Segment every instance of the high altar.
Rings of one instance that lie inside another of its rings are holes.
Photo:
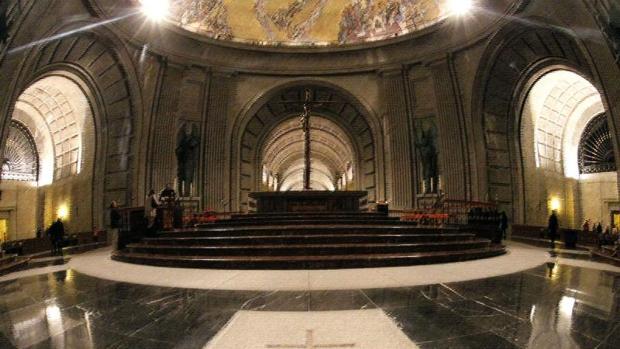
[[[255,201],[256,213],[279,213],[302,212],[360,212],[360,202],[367,197],[367,192],[362,191],[288,191],[286,192],[254,192],[248,196]]]

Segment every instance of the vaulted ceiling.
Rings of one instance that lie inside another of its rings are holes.
[[[311,135],[311,180],[312,188],[322,190],[334,190],[337,179],[348,171],[354,160],[354,153],[351,142],[347,134],[335,123],[325,118],[318,116],[313,116],[310,121]],[[273,174],[277,174],[281,182],[279,187],[283,190],[301,190],[303,186],[304,158],[304,135],[298,118],[293,118],[278,125],[269,135],[262,151],[263,167]]]
[[[169,20],[185,29],[211,38],[262,45],[296,46],[333,45],[353,44],[387,39],[420,30],[436,23],[446,16],[446,0],[245,0],[171,0]]]

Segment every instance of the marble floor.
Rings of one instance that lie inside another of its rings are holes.
[[[64,269],[43,269],[40,273],[20,274],[0,282],[0,348],[196,348],[217,349],[292,348],[353,348],[378,349],[424,348],[620,348],[620,272],[615,268],[579,260],[550,258],[534,267],[504,275],[495,271],[494,275],[475,280],[433,283],[428,285],[371,288],[284,290],[272,283],[272,289],[246,290],[179,288],[138,284],[86,275],[69,266]],[[368,270],[367,279],[378,275],[377,270]],[[452,274],[458,275],[460,267],[456,267]]]

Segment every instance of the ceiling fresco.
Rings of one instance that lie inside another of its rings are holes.
[[[447,0],[172,0],[168,20],[187,30],[216,39],[270,46],[290,46],[341,45],[377,41],[402,35],[422,29],[436,23],[445,17],[444,5]]]

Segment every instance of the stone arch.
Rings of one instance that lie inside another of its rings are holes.
[[[488,48],[481,61],[474,86],[473,107],[473,117],[478,129],[477,138],[483,140],[477,144],[477,150],[485,160],[480,169],[483,174],[480,186],[482,193],[486,192],[489,200],[496,200],[507,212],[511,212],[515,222],[524,222],[525,218],[523,158],[521,152],[522,109],[529,91],[538,80],[547,73],[561,69],[571,71],[580,75],[590,82],[604,95],[599,87],[596,74],[592,69],[591,61],[583,45],[567,30],[559,30],[550,26],[536,25],[526,26],[521,23],[510,23],[503,28],[489,41]],[[531,23],[544,23],[534,18],[526,20]]]
[[[294,115],[289,119],[281,122],[264,138],[260,148],[258,163],[262,164],[265,169],[278,177],[281,183],[278,187],[283,190],[293,189],[300,190],[299,183],[303,184],[304,152],[304,136],[299,121],[299,117]],[[321,176],[321,180],[313,180],[324,190],[337,190],[337,179],[346,173],[349,166],[354,165],[355,157],[352,147],[352,141],[347,132],[331,121],[319,115],[313,115],[310,121],[312,148],[311,146],[312,168],[311,182],[315,176]],[[360,174],[355,173],[355,178]]]
[[[23,61],[16,72],[1,72],[12,77],[9,91],[10,96],[0,108],[3,112],[0,127],[6,133],[6,126],[14,110],[17,99],[26,89],[37,81],[53,75],[63,76],[74,80],[86,95],[94,115],[95,161],[92,183],[94,200],[93,205],[93,225],[101,227],[105,224],[104,217],[106,203],[115,200],[122,205],[130,205],[136,198],[133,172],[139,167],[134,163],[133,146],[135,139],[134,127],[137,118],[141,117],[142,109],[141,96],[136,73],[131,62],[130,56],[121,42],[110,30],[101,27],[92,28],[88,31],[79,31],[74,29],[95,23],[91,21],[79,21],[57,27],[49,31],[46,37],[50,37],[60,33],[72,33],[36,47],[20,51]]]
[[[247,193],[258,189],[257,185],[260,181],[260,150],[267,136],[281,123],[301,114],[301,105],[288,105],[280,102],[285,101],[303,101],[304,90],[309,87],[317,100],[329,100],[334,102],[316,109],[316,114],[329,120],[344,130],[352,141],[356,158],[354,162],[357,166],[355,172],[361,174],[358,189],[369,191],[369,201],[375,201],[378,193],[383,191],[380,185],[383,163],[379,153],[382,148],[380,126],[364,106],[348,92],[337,86],[320,81],[295,81],[273,88],[248,106],[233,127],[232,147],[233,148],[231,182],[232,201],[237,200],[238,207],[243,210],[247,208]]]

